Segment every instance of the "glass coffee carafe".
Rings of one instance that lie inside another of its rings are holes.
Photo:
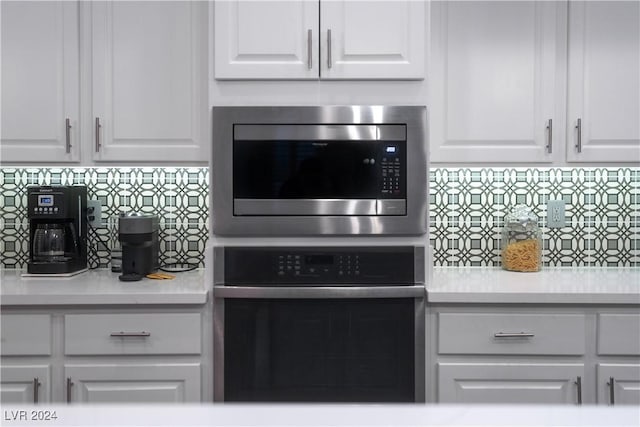
[[[78,256],[78,250],[76,234],[72,223],[38,223],[33,238],[33,260],[36,262],[44,262],[51,263],[68,261]]]

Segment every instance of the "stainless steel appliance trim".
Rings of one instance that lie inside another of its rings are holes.
[[[339,215],[376,215],[378,212],[378,200],[364,199],[234,199],[234,215],[261,215],[298,216],[303,215],[316,216]],[[396,215],[402,215],[406,212],[401,211]]]
[[[217,246],[213,248],[213,256],[214,262],[213,271],[214,285],[223,284],[224,282],[224,272],[225,248],[221,246]]]
[[[213,350],[214,362],[213,366],[214,384],[214,402],[224,402],[224,365],[225,361],[224,356],[224,322],[225,316],[224,309],[224,299],[214,297],[213,302],[213,324],[214,328],[213,335]]]
[[[406,215],[406,199],[380,199],[376,201],[376,215],[387,215],[389,216],[394,215]]]
[[[426,327],[425,323],[426,317],[426,297],[421,298],[416,298],[414,302],[414,313],[415,317],[414,326],[414,375],[415,397],[415,402],[423,404],[426,400]]]
[[[417,284],[426,284],[426,267],[425,260],[426,262],[425,246],[414,246],[414,282]],[[426,290],[425,293],[426,296]]]
[[[213,233],[220,236],[280,236],[339,235],[424,235],[426,231],[428,202],[427,151],[427,133],[426,110],[424,106],[354,106],[345,106],[219,107],[213,107],[213,143],[210,180],[212,201]],[[382,216],[298,216],[234,216],[233,181],[233,148],[234,126],[257,123],[273,125],[278,124],[321,124],[400,125],[406,128],[406,187],[406,214]]]
[[[268,124],[240,124],[235,126],[233,136],[236,143],[240,143],[244,140],[249,141],[275,141],[279,140],[302,141],[346,140],[351,141],[404,141],[406,137],[406,130],[404,125],[369,125],[347,124],[280,124],[276,125]]]
[[[425,287],[421,285],[409,286],[351,286],[347,285],[333,286],[329,285],[323,286],[236,286],[230,285],[214,286],[214,297],[223,298],[258,298],[267,299],[271,298],[304,299],[369,298],[417,298],[425,296]]]

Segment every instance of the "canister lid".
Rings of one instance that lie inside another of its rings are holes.
[[[510,227],[519,226],[528,229],[538,228],[538,217],[535,215],[530,207],[525,205],[518,205],[514,207],[513,211],[505,216],[505,226]]]

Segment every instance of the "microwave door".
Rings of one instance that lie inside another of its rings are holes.
[[[401,172],[401,157],[404,151],[401,147],[401,142],[388,143],[381,141],[353,140],[305,140],[234,140],[233,155],[233,175],[234,215],[282,216],[291,215],[299,216],[374,215],[404,215],[406,202],[404,191],[405,184]]]

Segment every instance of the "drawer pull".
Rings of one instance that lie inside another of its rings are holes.
[[[66,148],[65,150],[67,154],[70,153],[71,145],[71,134],[70,136],[72,126],[71,126],[69,117],[68,119],[67,117],[65,121],[66,137]]]
[[[100,152],[101,145],[100,138],[100,130],[102,126],[100,123],[100,118],[96,116],[95,123],[95,152]]]
[[[578,376],[575,382],[575,384],[577,387],[577,403],[578,405],[582,405],[582,383],[581,376]]]
[[[535,336],[533,333],[527,333],[523,332],[515,333],[511,333],[497,332],[499,333],[494,333],[494,337],[497,338],[531,338]]]
[[[611,405],[615,405],[615,391],[614,387],[615,385],[615,381],[614,377],[610,377],[609,382],[607,382],[607,386],[608,384],[610,388],[609,390],[610,394],[610,403]]]
[[[113,332],[109,335],[112,337],[149,337],[152,333],[143,331],[139,332],[125,332],[122,331],[118,332]]]
[[[72,386],[75,384],[71,381],[73,380],[69,377],[68,376],[66,383],[67,403],[71,403],[72,399]]]
[[[38,378],[37,377],[33,379],[33,403],[36,404],[38,403],[39,399],[39,388],[41,385]]]

